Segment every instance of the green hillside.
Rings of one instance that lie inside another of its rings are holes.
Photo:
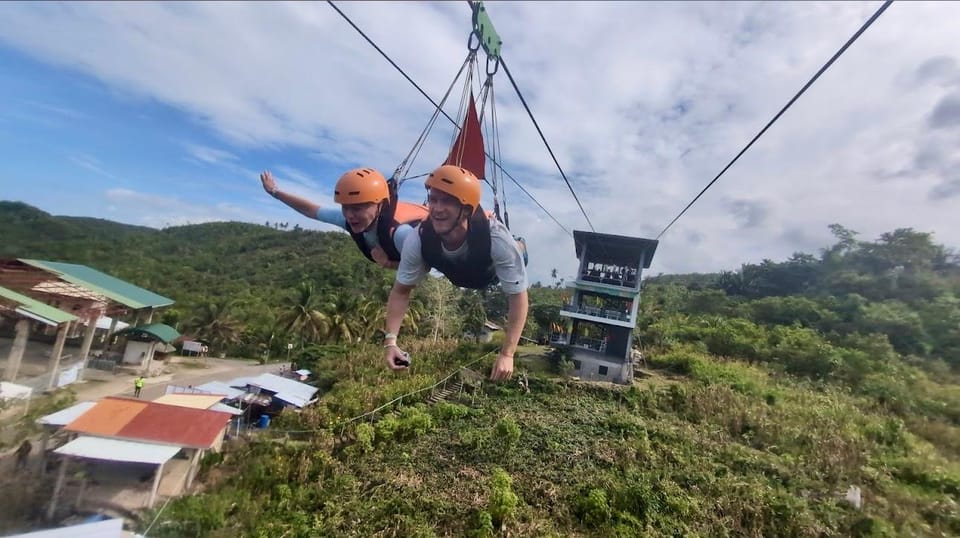
[[[646,359],[632,387],[574,381],[564,351],[525,346],[517,359],[517,376],[527,374],[529,391],[512,381],[449,394],[444,402],[428,403],[429,390],[410,395],[471,362],[480,374],[489,371],[493,346],[459,341],[463,331],[485,316],[500,320],[506,307],[500,293],[463,293],[436,278],[420,290],[401,339],[414,357],[413,369],[400,375],[384,369],[376,336],[391,275],[363,259],[345,235],[232,223],[114,232],[109,221],[77,222],[19,205],[0,205],[5,254],[85,263],[178,299],[167,320],[211,339],[230,354],[277,355],[283,342],[296,341],[298,363],[317,373],[322,396],[317,406],[281,417],[251,440],[232,440],[223,453],[204,460],[201,491],[142,517],[152,536],[954,536],[960,534],[960,259],[929,234],[901,228],[866,241],[849,229],[834,225],[835,244],[781,261],[767,260],[718,274],[664,275],[645,280],[636,333]],[[564,290],[548,285],[531,288],[531,314],[525,334],[536,338],[561,320],[557,314]],[[403,395],[404,399],[363,420],[347,421]],[[862,493],[859,509],[843,499],[852,486]]]

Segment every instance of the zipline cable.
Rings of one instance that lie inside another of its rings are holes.
[[[583,215],[592,231],[596,231],[576,193],[560,165],[552,149],[546,139],[540,127],[506,64],[501,56],[500,62],[507,76],[540,136],[567,186],[578,205]]]
[[[400,67],[342,11],[336,6],[332,0],[327,0],[328,4],[373,47],[396,69],[437,109],[459,130],[457,122],[452,118]],[[486,155],[501,172],[505,175],[528,197],[563,230],[572,237],[572,232],[566,227],[555,217],[530,193],[498,162],[487,151]]]
[[[820,69],[800,90],[763,128],[693,199],[657,236],[658,240],[741,156],[777,121],[808,88],[856,41],[893,2],[893,0],[887,0],[859,29]]]

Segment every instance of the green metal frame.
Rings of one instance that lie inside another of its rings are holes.
[[[478,0],[474,0],[470,3],[473,8],[473,22],[474,30],[480,40],[481,45],[488,56],[492,57],[499,58],[502,44],[500,37],[496,31],[490,18],[486,11],[482,1]]]

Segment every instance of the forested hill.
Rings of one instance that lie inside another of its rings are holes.
[[[346,234],[231,222],[178,226],[159,230],[88,218],[54,216],[20,202],[0,202],[0,256],[38,258],[86,264],[177,300],[164,314],[165,322],[202,333],[211,326],[226,325],[236,329],[212,338],[233,353],[250,353],[236,348],[245,332],[250,340],[277,332],[301,331],[298,337],[310,341],[341,338],[345,333],[306,329],[298,321],[285,318],[293,308],[310,307],[345,321],[342,325],[352,335],[370,334],[379,321],[373,311],[384,303],[393,275],[366,261]],[[882,235],[877,241],[860,240],[854,231],[833,224],[836,242],[817,253],[797,253],[786,261],[743,265],[739,270],[712,274],[662,275],[646,279],[638,331],[641,341],[658,337],[649,330],[655,322],[662,328],[672,315],[719,316],[762,324],[800,325],[831,339],[854,333],[884,333],[899,354],[940,358],[955,367],[960,366],[960,258],[928,234],[902,228]],[[466,310],[475,310],[479,299],[488,318],[502,322],[506,301],[495,291],[478,298],[438,284],[415,299],[413,317],[425,319],[418,332],[458,336]],[[565,294],[559,282],[531,288],[531,313],[525,333],[535,339],[561,324],[557,309]],[[444,298],[445,308],[429,310],[430,298]],[[361,321],[355,314],[365,309],[372,312]]]
[[[297,228],[283,231],[277,228],[238,222],[221,222],[171,227],[161,230],[118,223],[100,219],[54,216],[20,202],[0,202],[0,228],[3,232],[0,256],[47,259],[89,265],[176,300],[178,309],[185,311],[198,304],[230,295],[275,305],[302,281],[308,280],[323,288],[370,292],[388,283],[387,273],[370,264],[357,250],[348,236],[342,233],[308,231]]]
[[[543,359],[541,348],[526,345],[517,355],[517,374],[530,384],[490,383],[435,405],[404,397],[402,409],[385,410],[373,421],[344,422],[402,396],[420,391],[467,363],[489,372],[497,346],[457,341],[488,318],[502,321],[506,300],[494,289],[482,294],[457,290],[444,279],[430,279],[418,291],[400,335],[416,361],[402,375],[384,368],[375,332],[382,328],[383,300],[393,275],[364,260],[346,234],[310,232],[239,223],[215,223],[155,230],[90,219],[55,217],[23,204],[0,203],[0,255],[52,259],[87,264],[178,300],[162,318],[233,356],[286,357],[288,341],[298,343],[294,358],[317,376],[323,397],[302,413],[284,413],[253,441],[236,443],[203,464],[203,493],[171,502],[159,515],[151,536],[788,536],[954,536],[960,534],[960,268],[957,257],[929,234],[901,228],[870,241],[841,226],[831,227],[837,241],[816,253],[799,253],[784,261],[765,261],[718,274],[662,275],[645,280],[635,335],[646,360],[631,388],[569,380],[578,374],[562,347]],[[558,307],[570,294],[559,282],[531,287],[531,307],[525,333],[534,338],[565,327]],[[36,488],[7,500],[13,514],[42,504],[45,492]],[[854,507],[841,499],[851,490],[862,491],[862,506]]]
[[[831,340],[852,334],[884,334],[896,351],[906,356],[940,358],[960,369],[960,259],[957,254],[934,242],[930,234],[901,229],[886,233],[874,242],[858,240],[856,232],[834,224],[832,230],[838,242],[816,254],[798,253],[782,263],[766,260],[758,264],[744,264],[739,271],[707,275],[670,275],[648,279],[646,297],[641,304],[646,315],[643,324],[668,323],[662,314],[675,313],[697,316],[720,316],[732,323],[749,320],[760,325],[793,325],[810,329]]]

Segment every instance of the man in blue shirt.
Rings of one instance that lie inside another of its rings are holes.
[[[426,217],[426,209],[414,204],[391,201],[389,188],[383,175],[371,168],[361,168],[348,171],[342,176],[335,187],[335,201],[341,205],[341,209],[322,208],[317,204],[291,194],[280,191],[269,170],[261,173],[260,178],[264,189],[272,196],[307,217],[343,228],[350,234],[363,254],[382,267],[394,269],[398,267],[405,239],[413,230],[417,222]]]

